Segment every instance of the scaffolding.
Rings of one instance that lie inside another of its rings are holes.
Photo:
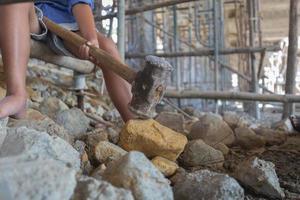
[[[127,0],[125,5],[125,0],[119,0],[111,5],[106,15],[97,15],[95,20],[109,20],[112,25],[113,18],[117,17],[119,26],[118,35],[118,43],[121,54],[125,56],[127,62],[136,69],[143,67],[143,58],[150,54],[166,58],[175,68],[168,85],[169,94],[180,93],[184,91],[198,91],[199,94],[216,92],[215,98],[209,98],[199,95],[202,100],[185,100],[189,97],[185,95],[173,95],[177,100],[178,106],[192,104],[196,107],[205,111],[222,112],[232,99],[232,94],[218,98],[218,94],[229,92],[251,92],[255,95],[273,94],[274,92],[267,88],[264,83],[264,60],[268,52],[275,52],[281,50],[280,46],[273,44],[264,46],[262,39],[260,8],[260,2],[256,0],[156,0],[149,1],[135,0]],[[225,24],[228,18],[234,18],[236,33],[235,43],[231,44],[226,36]],[[249,102],[244,103],[244,110],[259,119],[259,110],[258,103],[255,98],[249,98]],[[238,76],[238,86],[234,87],[231,80],[233,75]],[[287,80],[295,78],[295,70],[293,75],[289,74]],[[294,87],[294,82],[289,82],[288,87]],[[286,90],[289,94],[293,94],[292,88]],[[290,108],[290,102],[286,102],[288,106]],[[227,12],[230,7],[232,12]],[[109,32],[111,34],[111,24]],[[291,114],[292,110],[287,112]],[[223,98],[222,102],[218,101]]]

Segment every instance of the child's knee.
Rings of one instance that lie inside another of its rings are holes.
[[[108,52],[115,50],[116,48],[116,46],[114,42],[111,38],[101,38],[101,40],[99,40],[99,44],[100,48],[102,45],[102,49],[106,51],[110,51]]]

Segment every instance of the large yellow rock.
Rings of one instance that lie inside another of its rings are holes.
[[[163,126],[154,120],[150,119],[148,120],[131,120],[127,122],[122,131],[120,135],[120,139],[119,144],[122,148],[128,151],[134,150],[143,152],[147,157],[152,158],[158,156],[163,157],[172,161],[175,161],[182,152],[184,148],[187,143],[187,138],[183,135],[168,128]]]
[[[179,167],[175,162],[169,160],[162,157],[157,156],[151,161],[157,169],[158,169],[167,177],[172,176],[176,171]]]

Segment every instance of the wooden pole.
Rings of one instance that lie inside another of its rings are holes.
[[[220,55],[243,54],[256,53],[260,53],[264,51],[273,52],[279,51],[282,49],[278,46],[269,46],[267,47],[257,47],[237,48],[232,48],[220,49],[219,52]],[[173,52],[162,53],[158,53],[154,54],[155,56],[168,58],[169,57],[193,57],[210,56],[214,55],[214,49],[210,48],[204,48],[202,49],[196,49],[192,52],[177,52],[173,53]],[[126,53],[126,58],[130,59],[135,58],[143,58],[148,55],[145,53]]]
[[[171,6],[184,3],[193,2],[198,0],[170,0],[168,1],[161,2],[157,3],[154,3],[143,6],[142,6],[135,8],[130,9],[125,11],[125,14],[128,15],[135,15],[135,14],[147,11],[153,10],[159,8]],[[109,19],[115,17],[117,17],[117,13],[113,13],[103,16],[94,18],[99,21],[102,20]]]
[[[295,80],[297,69],[297,61],[298,41],[298,10],[297,12],[298,4],[298,0],[290,0],[290,7],[289,28],[289,40],[288,55],[287,62],[286,81],[285,90],[286,94],[294,94],[295,90]],[[286,103],[284,106],[283,117],[283,118],[287,117],[293,113],[294,112],[293,105],[293,104]]]
[[[281,102],[285,103],[292,102],[300,102],[300,96],[298,95],[292,95],[286,94],[288,95],[267,94],[259,94],[247,92],[220,92],[210,91],[204,92],[195,90],[187,91],[189,90],[179,91],[167,90],[165,94],[165,97],[172,98],[176,98],[197,99],[220,99],[236,101],[236,100],[245,101],[252,101],[273,102]]]
[[[124,61],[125,57],[125,0],[118,0],[118,34],[118,42],[117,44],[120,55],[122,60]]]

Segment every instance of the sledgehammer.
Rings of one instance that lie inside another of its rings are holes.
[[[170,75],[173,68],[167,61],[161,58],[153,56],[148,56],[145,58],[146,64],[142,71],[136,72],[127,65],[117,60],[107,53],[99,48],[92,46],[87,44],[88,41],[77,34],[70,31],[56,24],[44,16],[43,20],[49,30],[54,33],[60,37],[64,40],[78,47],[83,46],[81,45],[86,44],[90,49],[89,53],[97,62],[101,67],[110,66],[106,68],[111,70],[127,81],[132,85],[132,92],[133,96],[131,101],[129,104],[129,109],[140,117],[143,118],[151,118],[152,116],[154,106],[159,103],[163,96],[165,91],[168,78]]]

